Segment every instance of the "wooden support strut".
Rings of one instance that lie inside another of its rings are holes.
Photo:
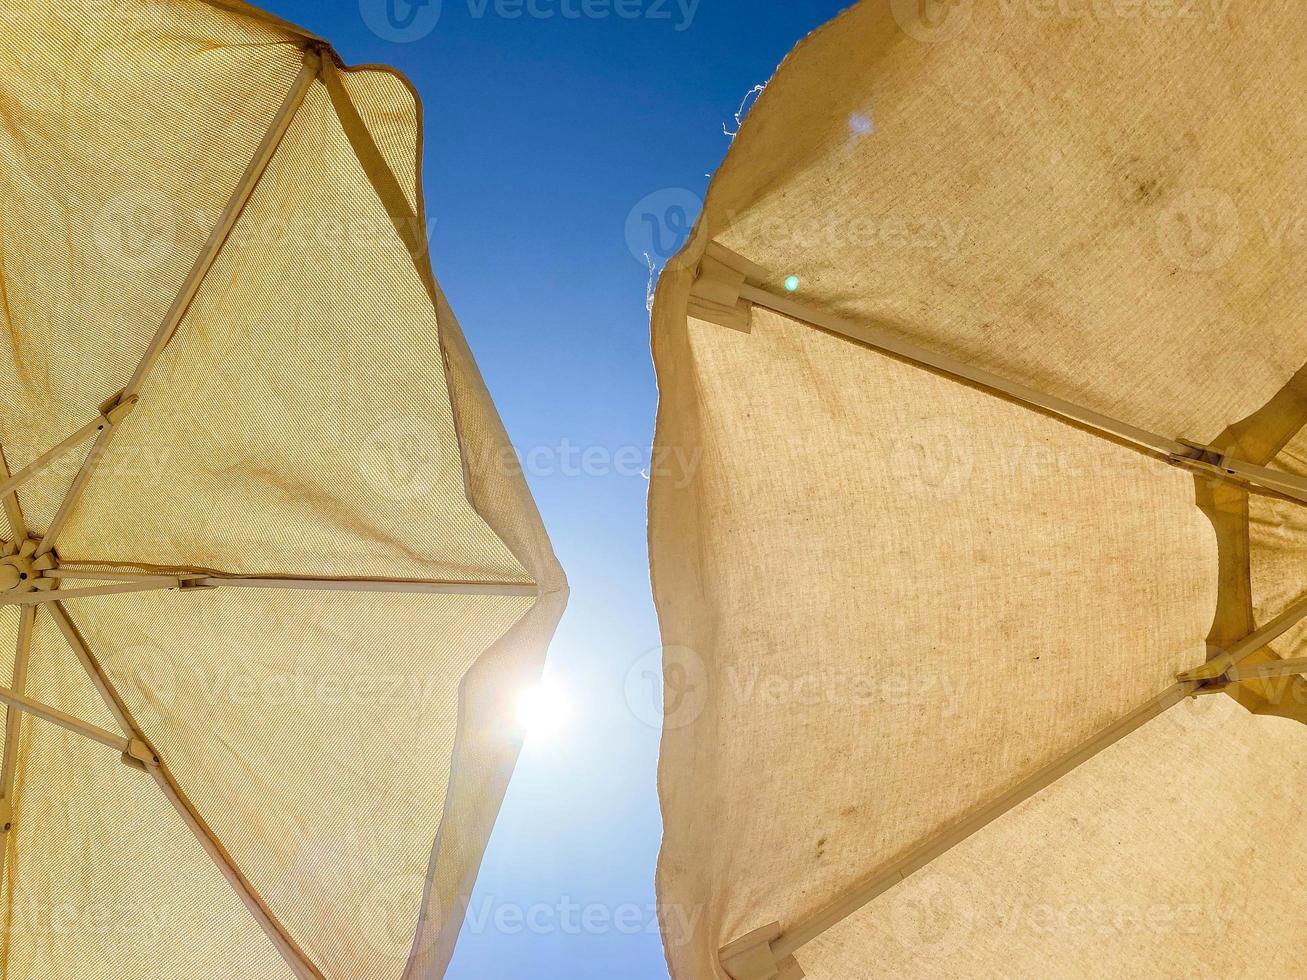
[[[1245,667],[1241,666],[1232,668],[1226,675],[1231,682],[1295,676],[1307,674],[1307,658],[1299,658],[1254,665]]]
[[[52,602],[113,595],[130,594],[151,591],[180,590],[199,587],[195,579],[176,578],[162,579],[147,581],[125,582],[93,587],[39,591],[0,596],[0,606],[36,606]]]
[[[138,402],[138,397],[123,398],[116,396],[101,409],[101,414],[18,472],[0,482],[0,495],[7,495],[14,492],[30,479],[51,465],[64,455],[96,434],[111,428],[121,422],[132,410]]]
[[[68,731],[85,737],[115,750],[127,756],[134,740],[126,737],[117,735],[90,723],[81,720],[67,713],[36,701],[8,688],[0,687],[0,702],[19,712],[24,713],[51,723]]]
[[[818,913],[784,930],[765,930],[725,947],[719,955],[726,973],[735,980],[790,980],[802,976],[792,958],[796,952],[869,904],[887,891],[1069,773],[1199,691],[1201,682],[1178,683],[1139,709],[1127,715],[1061,759],[1036,772],[1013,789],[938,836],[916,848],[885,871]]]
[[[1307,617],[1307,598],[1304,598],[1239,642],[1230,647],[1226,652],[1210,660],[1201,666],[1178,675],[1179,681],[1219,682],[1222,677],[1235,680],[1229,673],[1249,657],[1270,645]]]
[[[761,306],[799,322],[854,341],[887,354],[987,389],[1036,410],[1063,418],[1109,439],[1124,441],[1158,455],[1171,464],[1213,479],[1251,484],[1301,503],[1307,503],[1307,478],[1251,464],[1191,441],[1169,438],[916,345],[880,329],[848,320],[774,293],[758,284],[776,279],[764,269],[714,242],[709,245],[692,288],[688,314],[697,318],[748,332],[751,305]]]

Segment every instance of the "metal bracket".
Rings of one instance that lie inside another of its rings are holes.
[[[118,424],[132,412],[139,402],[139,395],[133,395],[125,397],[123,392],[119,392],[103,404],[100,408],[100,413],[104,427],[110,427]]]
[[[1249,486],[1271,491],[1300,502],[1307,502],[1307,477],[1286,471],[1247,462],[1209,446],[1180,439],[1179,443],[1183,451],[1170,453],[1168,460],[1171,464],[1190,470],[1199,475],[1234,481],[1238,486]]]
[[[150,768],[159,767],[161,763],[159,758],[149,745],[139,738],[131,738],[128,743],[126,751],[122,755],[122,760],[124,764],[142,771],[149,771]]]
[[[188,578],[182,578],[178,580],[177,591],[181,592],[194,591],[207,591],[220,587],[202,576]]]
[[[1274,642],[1299,623],[1307,619],[1307,599],[1302,599],[1225,652],[1194,669],[1177,675],[1182,682],[1229,681],[1228,673],[1251,656]]]
[[[713,241],[708,247],[697,270],[691,290],[687,311],[690,316],[747,333],[751,332],[752,304],[741,298],[741,291],[747,280],[766,278],[767,274],[762,268]]]
[[[783,931],[779,923],[774,923],[749,934],[729,944],[720,951],[719,958],[723,968],[733,980],[802,980],[805,974],[793,956],[778,960],[771,944],[782,937]]]
[[[1215,473],[1224,476],[1232,476],[1237,475],[1235,470],[1226,468],[1227,455],[1213,447],[1182,439],[1178,441],[1189,451],[1185,454],[1171,454],[1170,461],[1175,465],[1187,468]]]

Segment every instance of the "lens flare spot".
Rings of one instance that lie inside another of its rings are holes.
[[[524,690],[518,697],[515,708],[515,718],[518,726],[526,737],[533,739],[549,739],[557,736],[568,726],[572,713],[571,701],[566,691],[559,685],[545,680],[540,684]]]

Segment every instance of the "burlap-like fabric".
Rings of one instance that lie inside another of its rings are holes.
[[[536,679],[566,595],[565,582],[458,325],[430,273],[419,175],[421,108],[410,85],[387,69],[344,70],[327,51],[325,63],[197,297],[59,538],[59,560],[68,568],[538,585],[540,598],[256,590],[104,597],[67,604],[90,648],[176,779],[265,905],[321,977],[354,979],[441,976],[521,742],[511,713],[516,694]],[[312,37],[240,2],[153,1],[129,4],[7,3],[0,20],[0,346],[0,443],[14,472],[83,425],[127,382],[298,73]],[[102,747],[31,720],[24,723],[3,895],[7,931],[0,971],[5,977],[290,976],[289,969],[152,782]],[[40,614],[28,684],[31,695],[111,730],[116,728],[50,618]],[[30,535],[41,537],[85,452],[71,454],[18,493]],[[5,637],[16,636],[16,612],[3,609]],[[4,639],[6,684],[15,640]]]
[[[1282,94],[1307,76],[1297,5],[936,4],[866,0],[799,46],[758,101],[712,187],[694,241],[662,277],[653,316],[661,396],[657,445],[701,462],[692,472],[653,476],[650,531],[654,585],[667,651],[667,718],[660,778],[666,833],[659,871],[659,899],[673,911],[664,938],[676,980],[723,978],[716,951],[757,928],[801,923],[1166,689],[1177,674],[1304,596],[1302,506],[1195,480],[1155,458],[756,307],[749,334],[686,317],[693,268],[713,240],[769,270],[772,291],[797,275],[799,300],[1170,437],[1219,443],[1251,460],[1303,473],[1307,338],[1297,318],[1307,290],[1294,223],[1307,183],[1297,159],[1307,120]],[[1286,719],[1304,713],[1296,681],[1182,705],[922,873],[924,884],[900,886],[796,957],[811,977],[1301,975],[1282,931],[1307,911],[1292,860],[1303,810],[1290,794],[1307,733]],[[934,938],[901,923],[953,899],[971,909],[968,929]],[[1275,858],[1244,842],[1209,861],[1201,848],[1276,825]],[[1259,657],[1304,655],[1301,627]],[[1134,907],[1172,921],[1121,927]]]

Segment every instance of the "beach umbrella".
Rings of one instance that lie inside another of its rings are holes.
[[[19,1],[0,11],[0,441],[7,466],[0,485],[8,526],[0,552],[0,700],[9,707],[3,758],[3,965],[6,977],[431,978],[442,974],[520,743],[514,701],[537,677],[567,590],[463,334],[431,275],[419,178],[421,107],[409,84],[385,68],[346,69],[322,40],[241,3],[158,0],[126,3]]]
[[[1307,365],[1301,151],[1307,118],[1291,94],[1307,81],[1307,32],[1298,5],[863,1],[797,47],[755,104],[712,185],[692,242],[662,276],[654,309],[654,343],[661,388],[658,449],[697,465],[653,476],[650,519],[654,584],[666,650],[661,794],[666,828],[658,881],[666,948],[675,980],[910,977],[1302,976],[1301,923],[1307,911],[1303,786],[1307,784],[1307,577]]]

